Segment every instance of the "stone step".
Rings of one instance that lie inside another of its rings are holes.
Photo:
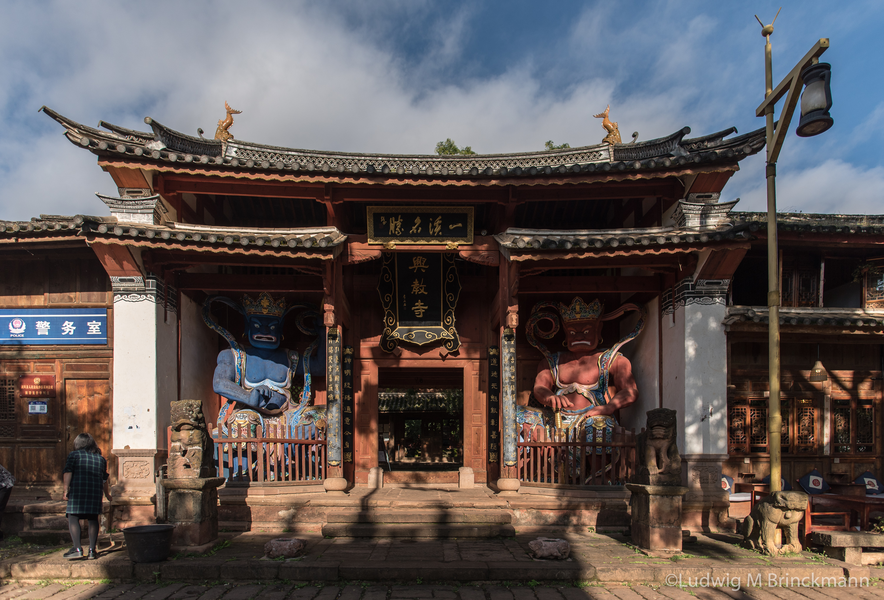
[[[394,523],[407,524],[479,524],[483,525],[502,524],[509,524],[513,521],[511,514],[502,510],[465,510],[461,509],[445,510],[418,510],[396,509],[379,510],[371,508],[367,510],[352,510],[330,511],[327,516],[327,523],[361,523],[390,524]]]
[[[444,539],[459,538],[480,538],[511,537],[515,535],[515,530],[512,525],[504,524],[435,524],[405,523],[328,523],[322,527],[322,536],[329,537],[384,538],[388,537]]]
[[[30,529],[35,530],[68,530],[68,521],[65,514],[60,515],[51,515],[36,517],[32,517],[30,520]]]

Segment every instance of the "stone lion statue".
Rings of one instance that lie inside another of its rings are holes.
[[[677,420],[675,410],[663,408],[650,410],[647,414],[647,429],[636,436],[639,482],[654,485],[679,485],[681,481],[681,461],[676,441],[677,432],[676,428]]]
[[[798,534],[798,524],[804,515],[808,500],[807,494],[799,491],[777,491],[757,502],[752,511],[743,523],[744,546],[750,549],[755,549],[767,555],[774,556],[782,553],[801,552],[802,548]],[[781,548],[777,548],[775,535],[777,528],[783,529],[783,543]]]

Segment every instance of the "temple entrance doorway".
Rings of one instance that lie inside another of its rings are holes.
[[[380,368],[378,374],[378,432],[379,466],[392,473],[423,471],[445,472],[456,471],[464,465],[464,397],[462,369]]]

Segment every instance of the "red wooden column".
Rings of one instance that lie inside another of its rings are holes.
[[[359,384],[355,392],[355,410],[356,414],[355,441],[356,454],[354,460],[356,466],[355,481],[364,484],[368,482],[368,470],[378,465],[378,431],[377,420],[378,406],[377,402],[378,376],[378,368],[377,363],[368,353],[358,355],[359,368],[358,379]]]
[[[463,374],[464,410],[464,466],[472,467],[476,481],[486,481],[486,470],[487,450],[486,445],[487,433],[486,429],[487,397],[485,390],[485,369],[482,360],[469,360],[464,363]]]

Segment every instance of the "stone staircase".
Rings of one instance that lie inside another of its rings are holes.
[[[9,502],[4,515],[4,530],[13,532],[25,542],[45,544],[70,543],[70,536],[66,514],[67,502],[54,500],[35,500],[24,499]],[[107,519],[110,508],[110,504],[104,503],[103,512],[99,517],[100,531],[103,533],[107,532]],[[86,526],[82,525],[83,535],[86,536]]]
[[[355,537],[370,538],[385,537],[442,539],[511,537],[515,535],[511,514],[505,510],[440,507],[425,509],[410,509],[400,508],[393,510],[376,508],[330,511],[320,532],[326,537]]]

